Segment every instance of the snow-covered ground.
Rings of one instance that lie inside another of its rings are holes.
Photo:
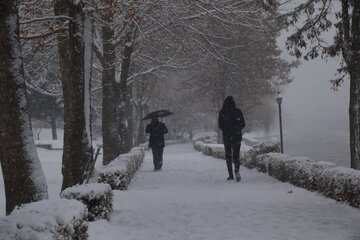
[[[37,150],[42,166],[44,172],[48,187],[49,197],[51,199],[55,199],[60,198],[60,193],[62,181],[61,166],[62,155],[62,151],[56,150],[51,151],[41,148],[37,148]],[[4,188],[3,177],[1,169],[0,170],[0,216],[5,216],[5,192]]]
[[[146,152],[145,160],[141,168],[135,176],[127,191],[114,191],[114,211],[109,222],[102,220],[91,222],[89,228],[91,240],[103,239],[146,240],[150,239],[167,240],[229,239],[260,240],[264,239],[275,240],[360,240],[359,224],[360,220],[360,210],[324,197],[317,193],[313,193],[276,180],[255,170],[241,168],[242,182],[226,181],[227,173],[224,161],[203,155],[193,149],[191,144],[170,145],[165,148],[163,170],[159,172],[153,172],[151,151]],[[37,148],[47,181],[51,200],[59,197],[62,179],[61,170],[62,151],[58,150],[51,151]],[[0,171],[0,215],[3,216],[5,212],[4,188]],[[97,165],[102,163],[100,154]]]
[[[239,183],[226,181],[227,174],[224,161],[203,155],[195,151],[190,143],[165,147],[163,171],[157,172],[152,172],[153,167],[151,153],[147,151],[144,163],[131,183],[128,191],[114,191],[114,211],[109,222],[102,220],[90,223],[90,240],[108,240],[119,239],[128,240],[145,240],[149,239],[168,240],[203,239],[209,240],[213,239],[276,240],[360,240],[360,210],[313,193],[276,180],[255,170],[241,169],[242,181]]]

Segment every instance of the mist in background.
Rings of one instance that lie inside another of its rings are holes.
[[[319,160],[333,162],[341,166],[350,167],[349,122],[348,110],[349,100],[349,81],[347,78],[338,91],[331,90],[332,84],[328,81],[336,78],[336,69],[339,68],[340,60],[330,58],[326,60],[320,58],[309,61],[301,60],[301,64],[297,69],[293,69],[291,75],[295,80],[282,90],[283,101],[282,104],[282,111],[284,138],[284,153],[294,156],[306,156],[315,160]],[[289,60],[293,59],[288,53],[285,47],[285,40],[288,33],[284,33],[278,40],[278,45],[283,51],[283,57]],[[275,120],[275,129],[279,130],[278,115]]]

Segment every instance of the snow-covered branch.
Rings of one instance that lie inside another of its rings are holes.
[[[21,39],[25,39],[29,40],[30,39],[45,38],[54,34],[66,31],[68,31],[68,27],[58,27],[60,28],[53,29],[49,29],[49,31],[41,33],[35,34],[28,34],[26,33],[21,35],[20,37]]]
[[[64,15],[60,15],[58,16],[49,16],[43,17],[33,18],[26,20],[22,20],[18,22],[21,24],[27,24],[37,22],[47,21],[52,20],[71,20],[69,21],[74,20],[68,16]]]

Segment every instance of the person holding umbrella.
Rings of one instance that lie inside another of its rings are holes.
[[[228,96],[224,101],[223,106],[219,113],[218,122],[218,126],[222,131],[225,150],[225,155],[227,167],[229,175],[228,180],[233,180],[234,178],[232,164],[234,161],[235,169],[235,173],[236,181],[238,182],[242,179],[239,172],[240,162],[240,150],[242,138],[242,130],[245,126],[245,122],[241,109],[237,108],[234,100],[232,96]]]
[[[149,142],[149,146],[152,150],[154,167],[154,171],[156,171],[161,170],[163,162],[163,152],[165,145],[164,138],[164,134],[168,133],[168,130],[164,123],[160,122],[156,114],[151,114],[147,116],[149,117],[145,117],[144,120],[150,118],[151,116],[151,123],[146,126],[146,133],[150,134]]]

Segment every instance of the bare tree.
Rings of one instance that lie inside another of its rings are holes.
[[[194,1],[191,8],[187,10],[189,15],[198,17],[183,17],[182,28],[184,47],[174,62],[184,59],[197,59],[184,68],[176,68],[175,62],[168,74],[163,74],[165,79],[157,82],[156,92],[151,100],[151,107],[164,105],[180,114],[182,118],[174,119],[178,129],[185,128],[189,122],[196,123],[192,126],[200,127],[196,122],[202,122],[203,127],[211,126],[215,129],[217,114],[226,95],[233,95],[241,105],[247,117],[255,116],[254,112],[259,111],[265,107],[272,109],[267,97],[276,92],[278,85],[286,84],[291,81],[289,77],[290,69],[296,65],[285,61],[280,58],[280,51],[276,44],[276,38],[280,30],[274,21],[274,14],[265,12],[262,7],[257,5],[256,2],[238,3],[235,8],[231,8],[235,2],[225,0],[220,7],[215,3],[199,1]],[[272,118],[267,114],[257,114],[257,118],[261,115],[264,124]],[[158,60],[164,53],[158,52],[152,55]],[[177,78],[178,84],[174,83],[173,78]],[[171,90],[177,86],[176,91]],[[146,54],[150,59],[151,54]]]
[[[61,83],[59,75],[59,66],[56,43],[56,34],[51,34],[55,29],[59,29],[59,25],[56,24],[57,20],[51,10],[52,3],[48,1],[37,1],[36,4],[30,0],[25,1],[20,1],[21,5],[19,13],[20,21],[20,35],[26,85],[29,98],[30,116],[33,119],[41,120],[48,123],[51,126],[53,139],[57,139],[57,120],[61,119],[63,115],[62,104],[62,96]]]
[[[30,120],[28,113],[22,57],[19,40],[19,22],[17,1],[9,0],[11,1],[0,1],[0,85],[0,93],[1,97],[0,104],[0,156],[2,169],[4,178],[6,198],[6,214],[8,214],[18,205],[48,198],[47,187],[32,135]]]

